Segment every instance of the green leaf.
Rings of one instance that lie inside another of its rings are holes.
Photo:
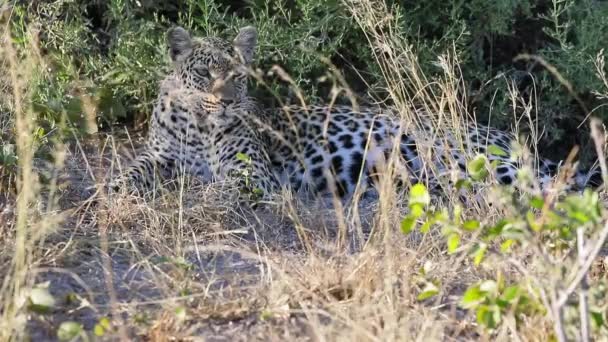
[[[492,239],[500,235],[505,229],[511,225],[509,221],[508,221],[504,219],[496,223],[496,225],[489,227],[486,234],[486,239]]]
[[[510,239],[508,239],[501,243],[501,244],[500,248],[501,252],[508,252],[508,251],[515,241],[516,240]]]
[[[540,222],[537,222],[537,215],[533,212],[530,210],[526,212],[526,221],[532,230],[536,232],[540,231],[540,230],[544,227],[538,223]]]
[[[500,312],[498,308],[494,309],[486,305],[481,305],[477,310],[476,314],[477,322],[481,325],[489,329],[493,329],[496,327],[496,323],[500,320]]]
[[[421,183],[417,183],[411,187],[409,195],[409,203],[410,209],[414,205],[420,205],[426,207],[430,202],[430,196],[425,186]]]
[[[93,331],[94,335],[100,337],[104,335],[106,330],[105,330],[103,326],[102,327],[99,323],[94,326]]]
[[[421,232],[427,234],[430,229],[432,226],[438,223],[445,223],[449,217],[445,208],[443,210],[429,213],[427,213],[427,218],[423,224],[420,228]]]
[[[425,221],[420,228],[420,232],[424,234],[428,233],[431,227],[435,222],[435,221],[431,219]]]
[[[513,285],[508,287],[504,290],[504,291],[501,297],[504,300],[510,303],[514,302],[519,296],[521,290],[519,286],[517,285]]]
[[[486,167],[487,158],[483,155],[478,155],[467,164],[467,170],[473,180],[480,181],[486,178],[489,173]]]
[[[42,127],[38,127],[35,131],[34,136],[39,140],[41,140],[44,136],[46,133],[44,128]]]
[[[56,301],[54,297],[50,293],[48,289],[47,285],[39,285],[39,286],[32,288],[28,300],[29,304],[28,307],[30,310],[39,313],[46,313],[50,311],[56,305]]]
[[[66,304],[70,305],[75,304],[79,301],[80,297],[75,293],[71,292],[67,294],[66,293],[65,300]]]
[[[443,208],[442,210],[434,212],[432,215],[432,219],[436,222],[444,223],[449,219],[449,215],[446,208]]]
[[[463,223],[462,228],[467,231],[474,231],[480,228],[480,222],[476,220],[468,220]]]
[[[533,208],[538,209],[542,209],[544,206],[544,200],[541,198],[536,196],[530,199],[530,204]]]
[[[251,161],[250,157],[246,154],[241,152],[237,152],[236,155],[237,160],[242,161],[246,163],[250,163]]]
[[[414,228],[416,223],[416,219],[410,216],[406,216],[401,222],[401,231],[405,234],[409,234]]]
[[[272,318],[274,316],[272,312],[273,311],[267,310],[263,310],[260,314],[260,319],[264,321],[265,321]]]
[[[480,244],[474,253],[474,264],[477,266],[482,262],[485,255],[485,253],[487,249],[487,245],[483,244]]]
[[[421,301],[432,297],[438,294],[439,293],[439,289],[433,283],[429,282],[427,282],[421,292],[417,297],[417,300]]]
[[[596,222],[601,220],[601,213],[599,205],[599,197],[597,193],[587,189],[581,195],[579,194],[567,196],[563,202],[558,204],[558,208],[566,211],[567,216],[577,224],[584,224],[590,221]]]
[[[486,299],[484,291],[481,291],[478,285],[473,285],[466,290],[461,300],[460,305],[462,308],[467,309],[475,308],[480,304]]]
[[[573,211],[569,213],[569,217],[576,220],[582,224],[587,223],[590,219],[591,218],[584,213],[585,212],[577,211]]]
[[[417,203],[415,203],[410,206],[410,212],[409,216],[410,216],[417,219],[418,218],[420,218],[424,213],[424,208],[421,204]]]
[[[175,309],[175,315],[178,322],[184,322],[187,318],[187,313],[185,308],[180,306]]]
[[[77,337],[82,335],[84,331],[82,324],[76,322],[70,321],[62,322],[57,331],[57,336],[60,341],[69,341],[73,340]]]
[[[594,324],[595,328],[599,328],[603,326],[604,324],[604,319],[602,313],[602,312],[595,311],[591,311],[590,314],[592,321]]]
[[[500,147],[496,145],[492,144],[493,145],[489,145],[487,148],[488,153],[492,155],[504,157],[508,157],[508,153],[505,151]]]
[[[460,179],[456,182],[455,186],[457,190],[465,189],[470,190],[472,187],[472,183],[467,179]]]
[[[97,336],[102,336],[108,331],[111,329],[111,324],[109,318],[105,317],[102,317],[99,321],[94,327],[93,333]]]
[[[99,321],[98,325],[99,324],[107,330],[109,330],[111,326],[111,324],[109,318],[105,317],[102,317]]]
[[[458,234],[454,233],[453,233],[449,235],[447,242],[448,250],[448,254],[450,254],[454,253],[457,249],[459,245],[460,241],[460,237]]]

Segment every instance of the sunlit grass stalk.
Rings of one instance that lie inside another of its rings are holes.
[[[30,50],[23,56],[19,56],[17,50],[13,44],[8,24],[4,29],[2,41],[2,49],[8,64],[13,94],[13,111],[15,118],[15,132],[19,171],[17,186],[18,192],[15,214],[16,218],[14,253],[11,265],[11,270],[2,285],[2,300],[3,304],[2,317],[0,324],[0,340],[19,339],[24,330],[25,318],[22,311],[28,284],[28,272],[31,262],[32,239],[31,220],[30,212],[37,198],[38,188],[37,176],[33,168],[33,151],[34,121],[35,117],[27,101],[27,82],[32,78],[31,74],[34,70],[33,66],[37,65],[36,58],[33,54],[34,49]]]

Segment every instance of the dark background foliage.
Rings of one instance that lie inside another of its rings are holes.
[[[48,62],[36,82],[32,100],[42,128],[47,131],[56,125],[64,114],[70,122],[77,122],[81,112],[79,94],[86,93],[98,101],[98,123],[104,130],[117,124],[141,127],[150,113],[158,81],[168,69],[164,36],[167,28],[179,24],[199,35],[221,35],[230,39],[243,25],[255,25],[260,32],[256,67],[268,72],[274,65],[281,65],[312,101],[326,101],[332,85],[321,77],[328,74],[328,66],[320,57],[326,58],[340,69],[350,86],[360,95],[383,96],[384,83],[365,35],[340,0],[247,0],[241,1],[213,0],[64,0],[23,2],[14,7],[11,19],[15,43],[27,46],[26,27],[32,23],[38,28],[42,52]],[[589,142],[577,127],[590,110],[603,119],[608,119],[608,114],[593,91],[602,89],[603,85],[597,76],[593,62],[608,40],[608,2],[589,0],[471,0],[448,1],[438,0],[418,1],[387,1],[399,19],[404,38],[414,46],[423,70],[430,79],[441,76],[441,69],[434,64],[441,53],[455,52],[468,94],[467,101],[479,120],[500,128],[508,128],[514,117],[508,86],[518,90],[524,97],[533,96],[537,101],[536,119],[545,130],[543,149],[561,159],[573,144],[588,146]],[[287,102],[293,101],[293,91],[275,76],[266,76],[267,87],[252,82],[253,93],[267,105],[277,105],[277,99]],[[544,67],[532,61],[514,62],[514,57],[521,53],[537,54],[553,65],[572,84],[575,94],[570,93]]]

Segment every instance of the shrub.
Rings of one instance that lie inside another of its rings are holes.
[[[149,115],[158,80],[166,70],[164,33],[169,26],[180,24],[201,35],[233,35],[240,26],[253,23],[260,33],[257,67],[266,72],[276,64],[281,65],[311,100],[327,100],[332,84],[320,81],[328,72],[328,66],[320,57],[338,66],[351,87],[361,94],[367,91],[378,98],[386,95],[380,74],[364,33],[352,18],[347,8],[338,0],[312,0],[293,2],[257,0],[236,4],[228,1],[182,0],[169,4],[162,1],[94,0],[72,0],[16,6],[13,21],[15,40],[24,42],[25,24],[36,23],[40,29],[40,44],[49,62],[36,85],[32,100],[44,123],[52,126],[63,111],[75,118],[80,105],[71,96],[85,92],[95,97],[99,104],[99,123],[108,125],[118,122],[130,124],[143,122]],[[422,2],[415,1],[389,2],[400,19],[402,37],[415,45],[423,71],[431,79],[441,74],[435,63],[437,55],[451,50],[456,54],[469,95],[469,103],[481,120],[506,129],[512,121],[510,87],[538,101],[537,119],[546,129],[546,143],[578,143],[572,127],[578,126],[591,109],[603,120],[608,115],[592,92],[602,86],[591,63],[606,39],[608,5],[590,0],[518,1],[489,1],[472,0],[447,4],[438,0]],[[271,86],[253,85],[255,95],[268,105],[276,105],[278,99],[289,102],[294,93],[276,76],[264,78]],[[537,54],[553,65],[572,86],[572,93],[552,74],[532,59],[514,63],[513,59],[522,52]]]

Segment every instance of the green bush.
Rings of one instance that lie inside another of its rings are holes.
[[[73,96],[87,93],[99,102],[98,122],[102,127],[116,123],[131,124],[141,123],[149,116],[158,81],[167,70],[164,34],[169,27],[179,23],[199,35],[233,36],[240,26],[255,25],[259,31],[259,47],[256,66],[265,72],[277,64],[284,68],[311,101],[322,101],[328,98],[332,84],[320,81],[329,71],[321,56],[337,66],[355,92],[383,96],[376,89],[382,89],[383,81],[365,35],[345,5],[338,0],[279,1],[257,0],[241,2],[202,0],[184,0],[168,3],[157,0],[138,1],[126,0],[65,0],[53,2],[17,5],[13,20],[13,33],[17,42],[26,43],[25,28],[30,23],[40,28],[40,44],[49,64],[37,81],[32,100],[43,126],[54,126],[65,113],[71,121],[77,121],[81,104]],[[552,2],[528,0],[489,1],[475,0],[448,3],[438,0],[420,1],[388,1],[400,19],[402,36],[415,46],[423,70],[430,79],[441,76],[443,71],[435,65],[437,56],[450,50],[456,53],[468,93],[469,104],[480,119],[500,128],[507,128],[512,121],[512,103],[508,86],[513,86],[525,97],[538,99],[538,121],[546,127],[545,150],[558,145],[557,152],[564,154],[563,147],[586,142],[574,130],[591,109],[603,120],[608,118],[605,106],[592,92],[603,87],[592,62],[608,39],[608,4],[589,0],[556,0]],[[253,94],[267,105],[276,105],[278,101],[294,101],[293,91],[275,75],[264,77],[269,87],[252,83]],[[573,94],[552,74],[533,60],[514,62],[514,57],[523,52],[539,55],[556,68],[572,86]]]
[[[588,291],[589,270],[605,242],[608,230],[603,219],[605,212],[598,193],[587,189],[581,194],[571,194],[565,197],[544,197],[527,184],[526,177],[519,177],[521,192],[511,185],[495,187],[488,195],[488,203],[492,202],[502,215],[489,221],[477,213],[472,217],[466,217],[472,203],[457,203],[450,212],[445,206],[437,209],[432,206],[430,196],[423,184],[416,184],[410,190],[408,204],[410,211],[401,223],[401,229],[406,235],[417,229],[425,235],[434,227],[441,232],[446,243],[447,253],[470,258],[476,267],[488,266],[497,274],[470,285],[461,295],[459,306],[473,312],[480,327],[488,333],[494,332],[506,318],[511,317],[516,324],[527,318],[548,313],[552,320],[560,322],[555,327],[555,335],[578,334],[583,325],[591,325],[593,336],[603,336],[608,325],[604,303],[606,295],[604,282],[596,283],[597,287]],[[516,281],[507,284],[499,268],[494,266],[516,260],[513,256],[524,251],[533,251],[534,267],[518,263]],[[417,300],[426,300],[441,294],[442,284],[428,275],[423,267],[418,278],[421,289]],[[486,156],[480,155],[467,165],[472,177],[459,181],[461,185],[466,184],[470,187],[487,176],[487,171],[480,179],[473,176],[487,170],[487,162],[476,164],[476,160],[487,160]],[[579,293],[579,301],[585,300],[585,306],[574,305],[570,299],[575,298],[574,293]],[[563,313],[572,311],[580,315],[565,320]],[[462,197],[471,200],[476,197],[470,193]],[[463,187],[459,190],[469,191]]]

